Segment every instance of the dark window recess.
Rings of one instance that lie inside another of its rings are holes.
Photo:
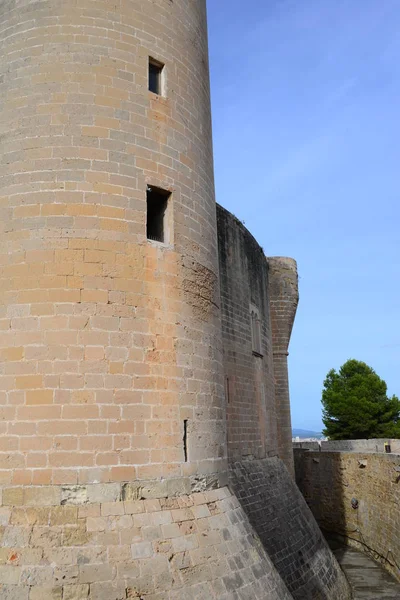
[[[166,242],[166,216],[168,200],[170,193],[162,189],[151,187],[147,187],[147,238],[154,241],[162,242]]]
[[[153,59],[149,59],[149,91],[159,95],[163,94],[162,93],[162,74],[164,66]]]

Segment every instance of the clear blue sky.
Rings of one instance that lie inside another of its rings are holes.
[[[289,361],[293,426],[320,430],[322,426],[320,397],[324,377],[330,368],[337,368],[349,358],[364,360],[387,382],[389,393],[400,395],[400,72],[400,1],[395,0],[208,0],[217,200],[242,220],[259,241],[267,255],[282,255],[297,258],[300,277],[300,304],[292,338]]]

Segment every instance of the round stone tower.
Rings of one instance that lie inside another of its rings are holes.
[[[1,243],[3,325],[3,359],[10,361],[2,375],[7,405],[5,412],[8,459],[3,465],[3,483],[68,484],[166,478],[217,473],[225,468],[225,443],[220,370],[215,202],[214,198],[205,3],[196,0],[154,1],[63,0],[37,1],[1,2],[1,111],[2,119],[1,194],[2,228]]]
[[[0,200],[1,222],[0,247],[0,398],[1,402],[0,481],[2,486],[0,596],[9,600],[83,600],[229,598],[243,587],[255,597],[290,600],[290,595],[256,538],[235,497],[223,485],[226,468],[225,416],[221,354],[215,205],[213,179],[205,0],[1,0],[0,5]]]

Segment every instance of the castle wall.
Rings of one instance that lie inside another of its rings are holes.
[[[305,499],[321,528],[331,534],[337,534],[350,544],[369,554],[389,570],[400,581],[400,525],[398,516],[400,499],[400,455],[376,454],[361,452],[312,452],[304,450],[295,450],[296,481]],[[358,500],[357,508],[352,508],[352,499]]]
[[[275,457],[270,459],[238,462],[232,467],[231,476],[232,488],[262,541],[263,545],[294,599],[302,600],[306,599],[345,600],[351,597],[349,586],[341,570],[321,533],[313,515],[282,461]]]
[[[244,226],[230,213],[217,205],[218,240],[220,272],[223,354],[228,425],[228,454],[231,462],[242,459],[261,458],[277,454],[277,437],[274,375],[273,371],[272,338],[268,290],[268,264],[261,247]],[[259,354],[253,351],[252,327],[251,316],[252,306],[257,310],[260,322],[261,345]]]

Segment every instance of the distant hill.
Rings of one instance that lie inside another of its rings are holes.
[[[324,437],[322,433],[309,430],[299,429],[294,428],[293,430],[292,428],[292,436],[294,437],[307,438],[316,438],[318,439]]]

